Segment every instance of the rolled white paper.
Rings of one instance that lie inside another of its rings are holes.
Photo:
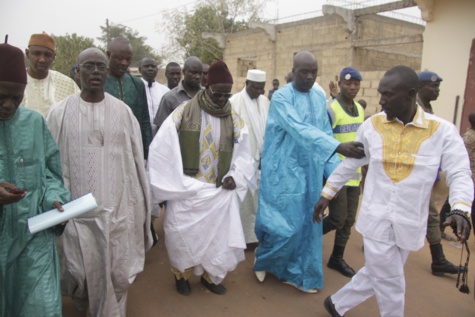
[[[31,234],[33,234],[64,222],[88,212],[98,207],[95,199],[91,193],[76,199],[62,206],[65,211],[61,212],[56,209],[51,210],[30,218],[28,220],[28,224]]]

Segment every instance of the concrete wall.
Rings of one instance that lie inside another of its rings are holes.
[[[275,41],[270,40],[270,35],[262,29],[253,29],[228,35],[224,52],[224,59],[230,69],[235,81],[233,92],[239,91],[244,85],[245,79],[239,71],[239,61],[249,59],[255,61],[255,67],[267,72],[266,91],[270,89],[273,78],[279,78],[281,85],[285,84],[285,77],[292,68],[293,55],[302,50],[308,50],[316,55],[319,66],[319,72],[318,81],[329,94],[328,83],[337,80],[341,69],[347,66],[353,66],[362,71],[384,71],[396,65],[404,64],[419,69],[422,50],[422,44],[420,34],[425,30],[423,26],[381,16],[370,15],[358,18],[356,32],[352,33],[341,16],[337,15],[327,15],[319,17],[275,26]],[[419,34],[419,40],[395,45],[388,43],[387,38],[396,37],[400,38],[409,37]],[[368,99],[376,96],[368,95]]]
[[[361,72],[363,79],[360,85],[360,90],[355,100],[363,99],[367,102],[367,106],[364,112],[368,115],[372,115],[382,110],[379,104],[379,94],[377,90],[380,79],[384,76],[385,71],[368,71],[366,72]]]
[[[372,15],[357,19],[357,38],[364,46],[358,46],[355,51],[354,63],[364,70],[368,71],[387,70],[393,66],[402,64],[415,69],[420,69],[422,45],[420,36],[424,30],[424,26],[376,15]],[[384,39],[398,39],[403,44],[389,43]]]
[[[441,85],[441,92],[437,101],[433,102],[434,111],[439,116],[452,122],[455,105],[456,96],[460,95],[460,101],[457,125],[459,126],[461,120],[460,115],[462,109],[464,93],[466,81],[470,49],[473,37],[475,38],[475,0],[435,0],[433,8],[433,20],[428,22],[424,34],[424,40],[421,69],[435,71],[444,79]]]
[[[224,55],[224,59],[233,76],[234,81],[233,92],[236,92],[240,90],[244,87],[245,77],[240,76],[239,60],[253,60],[257,69],[265,70],[267,73],[267,80],[266,89],[271,89],[272,75],[270,71],[273,67],[272,57],[274,44],[268,37],[264,30],[260,29],[252,29],[229,35],[226,39],[226,49]],[[235,35],[239,33],[239,37]]]

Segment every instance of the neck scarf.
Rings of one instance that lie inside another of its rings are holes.
[[[218,171],[216,182],[216,187],[222,186],[222,178],[228,173],[231,163],[233,148],[233,137],[234,131],[231,113],[231,105],[228,100],[225,106],[221,108],[213,103],[207,94],[205,90],[197,93],[186,105],[184,109],[183,116],[180,128],[179,140],[183,164],[184,174],[194,177],[199,171],[200,155],[200,142],[201,124],[202,120],[201,115],[201,109],[212,116],[220,118],[220,135]]]

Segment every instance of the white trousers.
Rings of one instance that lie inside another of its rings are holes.
[[[364,244],[365,266],[358,271],[351,281],[333,295],[331,297],[336,309],[340,315],[344,315],[347,311],[363,302],[375,294],[382,317],[404,317],[405,288],[404,265],[410,251],[401,249],[397,246],[394,238],[390,241],[385,242],[377,241],[368,238],[364,238]]]

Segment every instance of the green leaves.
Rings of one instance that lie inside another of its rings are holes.
[[[104,46],[100,48],[104,51],[107,51],[107,46],[110,40],[117,37],[122,37],[126,38],[130,41],[132,48],[133,54],[131,66],[138,67],[140,60],[144,57],[153,57],[159,65],[163,58],[159,55],[155,53],[153,49],[149,45],[145,44],[146,37],[142,36],[135,30],[127,26],[120,24],[111,24],[107,26],[100,26],[102,34],[102,36],[96,38],[104,44]]]
[[[223,55],[223,49],[219,47],[218,42],[214,39],[209,38],[205,39],[202,36],[203,33],[213,33],[225,36],[225,35],[247,29],[249,22],[260,21],[259,17],[265,5],[265,1],[261,0],[204,0],[199,3],[194,12],[182,11],[175,11],[164,13],[164,21],[166,21],[166,28],[170,35],[172,43],[184,51],[183,58],[191,56],[196,56],[200,58],[202,62],[210,64],[216,59],[222,59]]]
[[[55,41],[56,51],[56,58],[52,68],[66,75],[66,76],[70,76],[70,70],[73,65],[77,64],[77,58],[79,53],[83,50],[90,47],[94,47],[94,40],[90,38],[79,36],[75,33],[71,34],[72,35],[67,34],[63,36],[52,35]]]

